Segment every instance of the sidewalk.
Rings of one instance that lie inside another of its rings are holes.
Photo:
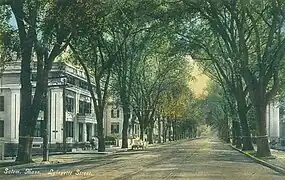
[[[268,167],[283,174],[285,174],[285,151],[278,150],[274,149],[270,149],[271,151],[271,155],[270,157],[262,158],[258,158],[253,155],[252,152],[247,152],[241,151],[241,150],[234,147],[235,146],[229,145],[233,148],[244,154],[252,159],[256,162],[263,165]],[[255,150],[257,149],[256,145],[254,145]]]
[[[265,160],[267,162],[276,166],[284,169],[284,173],[285,171],[285,151],[275,150],[276,149],[271,149],[271,153],[273,157],[274,158],[263,158],[263,160]]]
[[[96,150],[84,150],[72,152],[68,152],[65,154],[62,152],[54,152],[49,154],[49,161],[47,162],[42,162],[42,155],[37,155],[33,156],[33,161],[35,162],[29,165],[36,166],[48,164],[57,164],[62,163],[64,164],[69,163],[73,163],[81,161],[85,159],[92,158],[96,157],[97,155],[99,157],[111,155],[118,152],[123,152],[129,150],[127,149],[122,149],[119,147],[109,147],[111,148],[106,148],[106,152],[99,152]],[[0,170],[2,167],[15,166],[24,166],[22,165],[17,165],[13,162],[16,160],[12,158],[4,160],[0,160]]]
[[[274,149],[270,148],[272,157],[266,158],[260,158],[263,160],[269,163],[284,169],[285,171],[285,151],[280,150],[276,149]],[[254,147],[256,151],[257,147],[255,143],[254,146]]]

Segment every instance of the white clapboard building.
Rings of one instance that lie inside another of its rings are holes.
[[[92,136],[96,136],[97,132],[97,122],[94,112],[94,108],[90,94],[88,91],[86,78],[84,72],[80,69],[66,63],[60,62],[55,62],[49,76],[49,87],[47,92],[48,96],[48,120],[50,125],[49,130],[50,137],[49,140],[49,146],[51,151],[59,151],[62,149],[63,139],[63,133],[66,132],[67,144],[72,145],[89,141]],[[16,154],[18,142],[19,134],[20,104],[20,62],[16,61],[7,66],[0,79],[0,140],[5,142],[5,156],[13,156]],[[117,138],[121,138],[121,133],[123,125],[123,116],[121,108],[115,106],[109,102],[104,113],[104,132],[106,136],[111,136],[117,133]],[[37,121],[37,123],[34,135],[33,147],[33,151],[38,153],[42,152],[42,131],[44,124],[43,110],[41,111]],[[136,130],[131,130],[132,134],[135,131],[139,133],[138,125],[136,125]],[[66,128],[63,129],[64,116],[66,123]],[[35,78],[36,74],[34,70],[32,78]],[[62,107],[65,102],[65,108]]]

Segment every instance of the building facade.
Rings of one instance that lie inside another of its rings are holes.
[[[269,138],[270,143],[273,148],[276,148],[285,150],[285,106],[284,102],[278,101],[272,101],[267,105],[266,116],[266,120],[267,134]]]
[[[97,135],[97,123],[94,108],[90,94],[88,90],[86,78],[83,71],[71,65],[60,62],[55,62],[49,76],[49,85],[47,93],[47,106],[49,126],[48,128],[49,136],[49,146],[51,151],[58,151],[62,150],[63,144],[64,132],[66,135],[66,141],[72,148],[72,145],[89,141],[92,137]],[[0,80],[0,137],[5,143],[5,156],[15,156],[17,149],[19,134],[20,106],[20,62],[15,62],[6,68]],[[104,114],[104,134],[107,136],[112,136],[116,135],[120,139],[123,125],[123,110],[119,107],[114,107],[111,102],[107,104]],[[43,140],[42,135],[44,123],[44,108],[42,108],[38,118],[35,130],[33,144],[33,151],[41,153]],[[37,72],[33,71],[32,81],[35,77]],[[131,128],[131,131],[139,132],[139,130]],[[65,129],[63,125],[65,121],[66,123]]]
[[[266,112],[266,121],[267,133],[269,137],[270,140],[278,138],[280,138],[280,111],[279,113],[280,103],[277,101],[272,101],[267,105]]]
[[[115,103],[113,101],[109,101],[105,109],[104,118],[104,134],[107,136],[116,138],[116,143],[117,147],[122,145],[122,141],[123,119],[123,109]],[[130,144],[132,143],[132,139],[139,137],[140,127],[139,128],[139,123],[136,117],[132,112],[132,110],[129,111],[131,111],[129,119],[128,135],[129,143]]]

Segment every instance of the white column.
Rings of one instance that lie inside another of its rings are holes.
[[[270,136],[270,129],[269,131],[270,123],[270,103],[268,103],[268,105],[266,107],[266,131],[268,136]]]
[[[276,112],[276,116],[275,114],[276,118],[276,134],[279,139],[280,137],[280,116],[279,113],[280,115],[279,111],[279,107],[278,108],[277,106],[279,106],[279,102],[278,102],[276,106]]]
[[[274,128],[273,130],[274,126],[274,110],[275,106],[274,108],[274,102],[271,102],[270,105],[270,115],[269,130],[269,136],[274,138]]]
[[[105,109],[104,116],[103,125],[104,129],[104,133],[107,137],[108,133],[108,124],[107,126],[108,121],[110,118],[109,119],[110,115],[109,112],[110,110],[108,105]]]
[[[90,138],[94,137],[95,133],[94,135],[94,123],[92,123],[91,126],[90,131],[91,131],[90,135],[91,133],[91,137]]]
[[[83,135],[82,133],[83,136],[82,141],[85,142],[86,142],[87,138],[86,124],[87,123],[83,123]]]
[[[0,139],[0,160],[4,160],[4,140]]]
[[[270,133],[273,138],[278,138],[279,136],[279,108],[276,106],[278,106],[277,102],[273,102],[272,105],[272,115],[270,127]]]
[[[74,142],[78,142],[78,138],[79,140],[78,135],[78,122],[76,117],[75,116],[73,123],[73,136],[74,134],[73,138]]]
[[[80,96],[79,93],[76,93],[75,96],[75,105],[74,110],[75,114],[74,123],[74,141],[77,142],[79,141],[79,125],[77,117],[77,113],[79,112],[79,100]]]
[[[9,123],[8,127],[10,128],[5,127],[6,130],[5,134],[10,136],[6,137],[6,139],[9,139],[12,143],[12,141],[17,142],[18,140],[19,133],[18,126],[19,128],[20,110],[20,91],[17,89],[11,89],[11,99],[8,101],[5,102],[9,103],[9,107],[13,107],[10,111],[10,121],[5,121]],[[9,97],[7,96],[4,99]],[[9,129],[9,131],[7,131],[7,130]],[[8,107],[7,105],[6,107]]]

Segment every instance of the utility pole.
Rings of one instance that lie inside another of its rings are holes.
[[[66,153],[67,149],[66,139],[67,135],[66,128],[66,83],[64,78],[63,93],[62,91],[63,101],[63,153]]]
[[[48,98],[47,93],[48,89],[47,87],[44,93],[44,123],[43,140],[43,161],[49,161],[49,149],[48,145],[49,139],[49,128],[50,124],[49,126],[48,111]]]

